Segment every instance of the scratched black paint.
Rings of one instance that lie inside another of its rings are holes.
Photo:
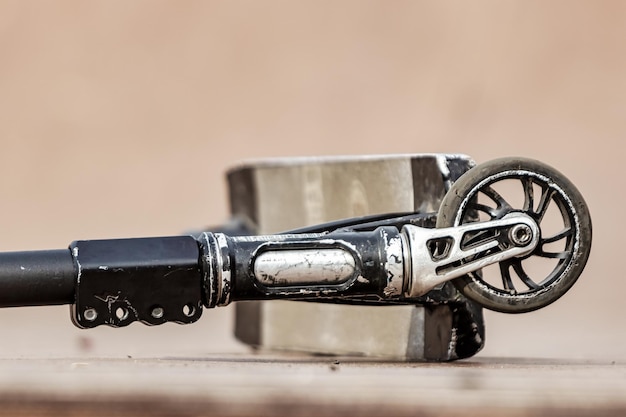
[[[199,264],[199,250],[197,241],[189,236],[171,237],[80,241],[72,242],[70,249],[73,256],[76,280],[76,296],[72,319],[76,325],[82,328],[89,328],[104,324],[116,327],[122,327],[134,321],[141,321],[149,326],[171,321],[181,323],[190,323],[195,321],[202,315],[202,276]],[[89,320],[84,314],[87,309],[94,309],[96,313],[95,319]],[[156,307],[161,315],[152,313]]]
[[[273,298],[302,299],[338,297],[367,296],[389,299],[383,295],[387,283],[387,276],[384,266],[386,259],[384,251],[386,239],[398,238],[400,232],[395,227],[381,227],[373,231],[359,232],[340,232],[299,236],[293,235],[270,237],[249,237],[244,240],[233,238],[228,240],[234,262],[234,268],[231,272],[232,286],[231,300],[255,300]],[[304,286],[292,285],[266,287],[254,275],[254,260],[258,255],[267,251],[324,249],[336,248],[348,251],[355,259],[356,267],[353,276],[346,281],[336,284],[321,282],[317,284],[308,284]]]

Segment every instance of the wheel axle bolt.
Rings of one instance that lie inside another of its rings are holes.
[[[519,246],[524,246],[528,245],[531,241],[533,237],[533,233],[531,229],[528,225],[524,224],[518,224],[514,226],[509,230],[509,239],[514,245]]]

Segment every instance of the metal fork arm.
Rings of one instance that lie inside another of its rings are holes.
[[[403,231],[408,248],[406,263],[408,270],[406,274],[409,280],[406,290],[406,296],[410,298],[419,297],[439,285],[450,280],[478,270],[486,266],[511,258],[524,255],[533,251],[539,240],[539,229],[535,221],[525,214],[513,213],[501,219],[487,222],[477,222],[450,228],[426,229],[413,226],[404,226]],[[482,239],[473,242],[469,237],[482,235]]]

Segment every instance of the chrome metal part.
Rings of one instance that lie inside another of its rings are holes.
[[[228,244],[228,241],[225,234],[216,232],[215,237],[218,246],[216,254],[220,268],[216,271],[217,275],[217,306],[224,306],[230,303],[230,293],[232,286],[230,280],[231,276],[230,272],[231,268]]]
[[[531,228],[527,225],[523,224],[519,224],[512,227],[509,231],[508,237],[511,242],[517,246],[523,247],[527,245],[532,239],[533,234]]]
[[[202,282],[203,292],[205,296],[204,304],[207,308],[211,308],[217,306],[217,290],[218,286],[217,279],[218,259],[216,259],[218,254],[217,247],[217,243],[213,233],[203,232],[198,239],[201,256],[200,261],[202,268]]]
[[[205,297],[204,305],[209,308],[220,306],[224,306],[230,303],[230,296],[232,287],[231,280],[231,272],[230,251],[227,236],[221,233],[212,233],[204,232],[199,236],[198,240],[201,253],[201,262],[203,274],[202,280]]]
[[[470,223],[450,228],[428,229],[407,225],[402,230],[409,250],[405,251],[405,274],[406,278],[405,295],[410,298],[421,296],[442,283],[498,262],[515,257],[521,257],[533,251],[539,241],[540,233],[536,221],[528,215],[521,213],[512,213],[500,219],[484,222]]]
[[[386,233],[383,233],[384,243],[384,249],[385,259],[384,270],[387,277],[387,284],[383,291],[384,297],[398,297],[402,295],[405,283],[405,276],[404,272],[405,268],[403,252],[404,252],[403,248],[406,247],[406,242],[402,234],[395,236],[390,236]]]
[[[356,269],[356,262],[351,253],[345,250],[336,248],[319,248],[315,249],[273,250],[262,252],[254,261],[253,269],[255,277],[261,285],[268,287],[275,287],[324,283],[333,284],[339,284],[349,280],[354,276]]]
[[[230,298],[232,286],[231,281],[231,260],[229,254],[229,249],[227,237],[221,233],[216,233],[215,236],[218,246],[218,250],[216,254],[221,261],[218,263],[222,266],[217,271],[218,284],[217,293],[217,306],[224,306],[230,303]]]

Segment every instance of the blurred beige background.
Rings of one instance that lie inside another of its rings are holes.
[[[423,1],[187,1],[65,1],[49,2],[0,0],[0,250],[63,248],[73,239],[166,235],[221,222],[228,216],[224,171],[244,159],[296,156],[429,152],[468,153],[480,163],[499,156],[518,155],[540,159],[562,170],[585,195],[594,219],[594,246],[588,266],[579,283],[561,300],[546,309],[521,316],[487,314],[487,345],[482,356],[562,357],[616,361],[626,360],[624,311],[623,246],[623,138],[626,134],[626,2],[527,1],[455,2]],[[150,356],[198,356],[219,352],[246,351],[231,338],[232,309],[207,310],[199,323],[189,326],[167,325],[150,328],[137,324],[128,328],[81,331],[70,325],[68,306],[0,310],[0,357]]]

